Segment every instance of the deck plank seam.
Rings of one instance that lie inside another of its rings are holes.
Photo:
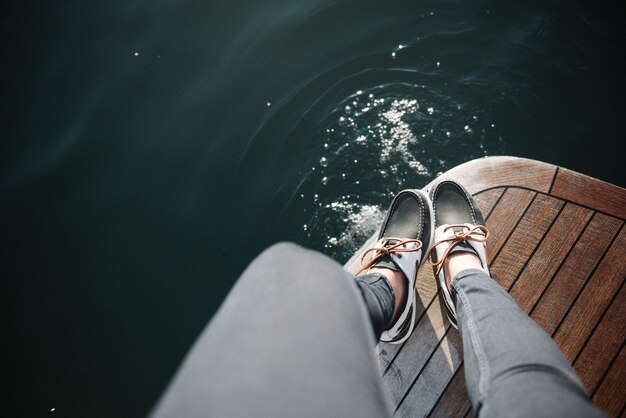
[[[394,412],[394,416],[396,412],[397,412],[404,401],[409,394],[421,375],[430,362],[432,358],[439,348],[444,340],[446,339],[448,333],[452,327],[449,323],[446,326],[446,330],[424,364],[420,369],[420,370],[410,385],[405,392],[401,399],[396,406]]]
[[[551,336],[554,337],[565,321],[574,305],[575,305],[581,295],[585,289],[591,278],[599,267],[609,251],[619,236],[624,226],[624,222],[622,222],[621,225],[614,236],[610,242],[606,247],[602,255],[585,280],[584,284],[580,288],[575,297],[567,309],[563,317],[557,326]],[[607,310],[610,305],[611,305],[612,301],[617,295],[620,292],[616,292],[611,301],[607,306]],[[595,330],[597,323],[593,329]]]
[[[399,349],[397,350],[392,359],[386,367],[382,375],[385,376],[393,363],[394,363],[397,357],[404,348],[407,343],[408,343],[409,339],[402,343]],[[414,330],[423,318],[428,315],[427,313],[434,301],[437,297],[439,293],[435,293],[428,304],[420,315],[420,319],[416,321]]]
[[[611,369],[617,358],[624,348],[626,344],[626,339],[622,341],[622,343],[620,347],[615,353],[612,358],[607,367],[602,374],[601,378],[598,381],[595,387],[591,393],[589,397],[590,399],[594,396]]]
[[[464,365],[464,359],[462,359],[454,372],[452,376],[439,395],[439,396],[429,412],[426,418],[430,418],[432,414],[439,404],[441,400],[446,393],[449,387],[462,369]]]
[[[590,224],[595,217],[596,213],[593,213],[589,218],[585,225],[575,239],[572,244],[567,253],[560,262],[558,267],[555,271],[543,290],[531,308],[528,312],[528,316],[531,316],[543,298],[545,294],[550,287],[554,280],[561,270],[567,259],[568,259],[584,233],[588,228]]]
[[[559,199],[567,203],[578,206],[582,208],[590,210],[619,220],[626,221],[626,217],[621,217],[601,210],[595,207],[590,206],[582,204],[560,196],[556,196],[539,190],[528,187],[517,185],[499,185],[495,186],[486,188],[472,194],[474,196],[492,190],[500,188],[507,188],[505,189],[514,188],[521,189],[535,192],[552,198]],[[496,203],[496,206],[499,202],[499,199]]]
[[[553,176],[551,183],[549,187],[548,194],[550,194],[551,196],[552,190],[553,188],[557,178],[557,176],[559,172],[560,167],[556,166],[556,169]]]
[[[506,246],[506,244],[510,239],[515,230],[517,229],[520,223],[525,216],[537,197],[536,191],[535,193],[525,209],[516,222],[507,236],[503,241],[503,243],[500,247],[495,255],[493,256],[489,265],[493,264],[498,257],[502,251]]]
[[[509,188],[507,187],[505,187],[503,191],[500,195],[496,200],[496,201],[492,206],[489,211],[489,212],[485,217],[485,223],[489,217],[490,217],[494,210],[499,204],[503,197],[506,193]],[[478,194],[477,192],[474,196]]]
[[[566,205],[567,204],[563,203],[552,221],[540,239],[531,253],[523,264],[518,273],[507,290],[509,294],[519,279],[526,269],[528,265],[533,258],[543,242],[549,234],[550,232],[561,215]]]
[[[470,407],[466,409],[465,414],[464,412],[463,417],[467,417],[472,410],[472,407],[470,402]]]
[[[600,324],[601,324],[609,310],[612,305],[617,297],[624,287],[625,281],[623,280],[620,286],[607,304],[602,314],[599,319],[596,323],[592,331],[587,337],[574,358],[571,363],[572,365],[576,364],[580,356],[591,339],[595,333],[596,330]]]

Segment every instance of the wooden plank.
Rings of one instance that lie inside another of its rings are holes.
[[[544,195],[538,195],[507,241],[499,255],[492,263],[490,269],[492,276],[503,288],[508,289],[519,274],[538,244],[554,221],[563,205],[563,201]],[[486,244],[489,248],[490,241]]]
[[[614,363],[593,396],[592,401],[610,416],[615,417],[619,416],[626,406],[626,384],[623,383],[626,381],[626,347],[623,346]]]
[[[556,170],[556,166],[533,160],[513,157],[497,156],[469,161],[450,170],[443,174],[440,178],[448,178],[456,180],[465,186],[472,195],[483,190],[498,187],[513,186],[530,188],[548,194]]]
[[[487,217],[491,212],[493,208],[504,192],[506,188],[497,188],[481,192],[473,196],[478,206],[485,217]]]
[[[592,215],[591,211],[572,204],[566,204],[558,217],[518,278],[512,286],[510,293],[523,311],[529,312],[541,295],[552,277],[571,248]]]
[[[570,363],[577,356],[586,340],[590,336],[614,295],[622,284],[626,275],[626,229],[622,226],[621,231],[589,281],[572,307],[567,317],[555,334],[554,339]]]
[[[532,311],[531,317],[551,335],[556,329],[572,303],[603,256],[621,226],[621,221],[615,218],[597,212],[591,221],[549,286],[545,293]]]
[[[417,296],[420,300],[422,305],[426,307],[430,304],[432,300],[437,294],[438,288],[436,279],[432,268],[429,264],[425,264],[419,272],[416,280],[415,287],[417,291]]]
[[[590,393],[594,393],[602,377],[611,364],[611,362],[622,346],[626,337],[626,327],[624,327],[623,322],[626,315],[626,287],[622,286],[616,298],[614,299],[600,323],[585,346],[580,355],[574,362],[574,366],[583,383]]]
[[[450,327],[450,330],[430,359],[401,404],[394,415],[401,417],[426,417],[435,404],[440,394],[448,384],[461,362],[462,354],[462,348],[461,339],[459,333]]]
[[[517,188],[509,188],[504,193],[499,202],[493,210],[486,222],[490,233],[487,249],[489,259],[492,259],[494,255],[498,253],[500,249],[517,223],[524,213],[536,194],[535,192]]]
[[[424,317],[417,325],[415,330],[403,349],[398,354],[382,378],[389,392],[393,403],[397,405],[404,397],[406,393],[429,360],[433,352],[438,346],[449,326],[439,300],[435,300],[430,306]]]
[[[430,412],[429,417],[461,417],[465,415],[467,411],[471,406],[467,393],[463,363],[461,363],[458,368],[455,375],[443,394],[440,398],[435,406]]]
[[[416,308],[416,318],[419,320],[415,327],[418,328],[421,320],[428,320],[428,318],[424,318],[424,313],[432,303],[437,294],[437,286],[431,266],[424,266],[420,271],[416,280],[416,286],[418,302]],[[385,372],[398,353],[406,347],[409,352],[415,346],[421,344],[415,331],[404,344],[396,344],[378,343],[378,350],[379,354],[378,356],[381,369]]]
[[[560,168],[556,176],[554,184],[550,194],[573,202],[617,217],[622,219],[626,218],[626,190],[619,187],[573,171],[564,168]]]

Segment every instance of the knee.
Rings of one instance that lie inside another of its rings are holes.
[[[348,275],[337,262],[322,254],[316,251],[305,248],[290,242],[281,242],[271,246],[260,254],[253,262],[250,266],[250,269],[257,272],[271,272],[271,274],[262,275],[272,280],[279,280],[283,279],[291,282],[300,281],[310,281],[314,276],[316,285],[320,285],[322,282],[336,280],[337,275]]]
[[[293,273],[300,266],[313,256],[314,258],[316,253],[291,242],[280,242],[270,246],[257,256],[251,264],[249,268],[257,269],[261,269],[265,271],[272,271],[274,275],[278,274]]]

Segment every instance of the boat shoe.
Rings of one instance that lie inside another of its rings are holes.
[[[474,253],[478,256],[484,270],[489,274],[485,247],[488,233],[483,216],[475,201],[463,186],[453,180],[442,180],[434,184],[431,188],[429,194],[432,202],[435,227],[434,238],[434,243],[430,250],[431,258],[439,289],[439,294],[446,309],[447,317],[452,325],[457,329],[457,319],[455,306],[445,278],[446,273],[444,265],[447,257],[454,252],[463,251]]]
[[[406,301],[401,313],[388,329],[382,333],[380,341],[397,344],[404,342],[410,335],[415,327],[416,309],[415,281],[419,268],[427,257],[433,235],[433,221],[431,207],[428,196],[422,190],[404,190],[395,196],[391,204],[378,236],[378,240],[374,246],[363,253],[361,260],[361,268],[357,274],[376,266],[402,272],[407,280]]]

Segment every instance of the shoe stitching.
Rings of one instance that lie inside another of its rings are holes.
[[[431,198],[433,209],[433,216],[435,224],[434,229],[438,228],[440,226],[437,221],[436,209],[437,201],[437,196],[442,186],[446,184],[452,185],[460,194],[468,205],[470,209],[470,213],[474,224],[476,225],[477,223],[474,209],[466,193],[456,182],[448,180],[444,180],[439,182],[433,190],[432,188],[432,198]],[[448,299],[445,294],[441,289],[440,291],[442,294],[446,307],[449,313],[454,317],[456,317],[456,314],[450,305]],[[441,268],[438,273],[446,275]],[[444,282],[447,288],[447,283],[445,283],[445,277]]]
[[[475,213],[473,206],[469,200],[467,196],[467,194],[457,183],[449,181],[444,182],[447,183],[451,185],[458,190],[458,191],[468,205],[470,209],[472,220],[474,224],[477,224]]]
[[[417,196],[419,196],[418,201],[420,208],[420,223],[418,226],[418,236],[421,241],[422,241],[424,227],[423,229],[424,223],[424,209],[423,196],[420,195],[416,193]],[[421,258],[420,256],[420,265],[422,260],[421,261],[422,256]],[[423,254],[427,253],[423,250]],[[427,250],[429,249],[424,249]]]
[[[432,191],[433,213],[435,220],[435,228],[441,225],[437,225],[436,211],[437,195],[440,189],[444,184],[448,184],[454,186],[461,195],[470,208],[470,213],[474,224],[478,224],[476,218],[476,214],[473,206],[468,197],[466,192],[455,182],[448,180],[444,180],[439,183]]]
[[[436,195],[440,185],[442,184],[440,183],[439,183],[432,192],[432,196],[431,200],[433,207],[433,216],[435,223],[434,228],[438,227],[437,223],[436,210]]]
[[[401,199],[400,198],[411,194],[415,196],[420,207],[420,223],[418,226],[418,239],[422,238],[424,227],[424,202],[423,196],[418,193],[411,191],[402,191],[396,196],[390,209],[389,210],[385,223],[379,234],[379,239],[384,237],[384,232],[387,228],[391,219],[391,216],[395,210]],[[422,249],[422,257],[418,260],[418,264],[416,267],[414,282],[415,283],[419,267],[421,264],[423,255],[428,253]],[[410,310],[415,308],[416,299],[414,295],[413,303],[412,301]],[[405,320],[404,323],[409,319],[410,314]],[[397,334],[395,340],[397,340],[399,334]]]
[[[392,215],[395,209],[399,203],[401,197],[408,193],[406,191],[402,191],[395,197],[389,210],[386,218],[385,223],[379,234],[379,239],[383,237],[385,235],[384,232],[387,228]]]
[[[400,197],[402,197],[405,195],[414,195],[418,197],[417,200],[420,207],[420,217],[421,223],[419,226],[418,235],[417,239],[421,240],[423,232],[424,216],[424,205],[423,201],[422,196],[417,193],[410,191],[402,191],[396,196],[390,209],[389,210],[385,223],[379,234],[379,239],[383,238],[384,232],[387,228],[392,214],[396,208],[400,201]]]

